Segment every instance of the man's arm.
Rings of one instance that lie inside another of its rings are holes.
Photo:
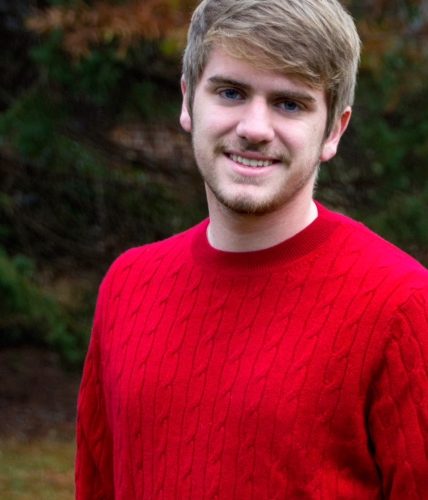
[[[82,380],[79,393],[77,423],[77,446],[75,479],[77,500],[109,500],[114,498],[112,446],[111,432],[108,426],[103,389],[99,343],[102,326],[102,315],[103,305],[101,288],[97,306],[91,339],[84,367]]]
[[[379,376],[373,387],[373,395],[369,418],[369,425],[374,447],[375,457],[379,466],[385,498],[397,500],[423,499],[428,498],[428,289],[416,291],[399,309],[391,323],[391,334]]]

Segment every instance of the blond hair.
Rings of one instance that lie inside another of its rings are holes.
[[[230,55],[253,63],[258,68],[278,71],[301,80],[312,87],[325,89],[328,103],[328,120],[326,130],[328,134],[336,120],[348,105],[353,105],[360,50],[360,40],[353,19],[337,0],[202,0],[194,12],[188,34],[188,40],[183,59],[183,77],[187,84],[189,100],[188,104],[191,109],[195,88],[207,63],[208,57],[214,44],[222,46]]]

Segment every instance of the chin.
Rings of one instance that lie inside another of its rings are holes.
[[[271,199],[269,200],[256,200],[249,196],[238,196],[234,198],[228,197],[221,194],[214,193],[215,196],[219,203],[234,213],[241,215],[247,215],[262,216],[274,212],[284,204],[286,203],[286,200]]]

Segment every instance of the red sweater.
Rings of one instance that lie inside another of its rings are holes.
[[[79,398],[76,482],[78,500],[295,499],[428,499],[428,270],[360,224],[319,206],[319,218],[298,235],[270,249],[245,253],[229,253],[211,249],[206,238],[207,221],[170,239],[127,251],[113,265],[102,284]]]

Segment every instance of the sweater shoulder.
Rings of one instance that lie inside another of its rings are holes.
[[[194,235],[204,231],[207,221],[203,221],[198,224],[182,232],[176,234],[164,239],[128,249],[115,259],[104,276],[103,283],[108,283],[117,282],[120,277],[126,275],[136,276],[141,272],[152,268],[156,268],[167,263],[171,266],[173,262],[182,262],[190,250]]]
[[[396,283],[403,287],[407,285],[411,287],[424,288],[428,287],[428,269],[425,267],[413,257],[392,243],[386,240],[362,223],[341,214],[336,214],[341,223],[341,227],[342,233],[345,237],[346,244],[345,246],[347,255],[355,258],[359,265],[355,267],[355,271],[369,273],[373,276],[387,276],[390,284]]]

